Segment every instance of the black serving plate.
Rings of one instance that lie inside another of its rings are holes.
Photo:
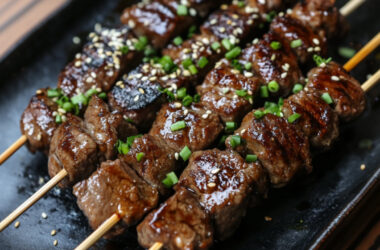
[[[362,211],[356,212],[365,201],[380,198],[373,194],[379,185],[380,139],[380,104],[378,98],[380,94],[380,87],[375,87],[368,95],[368,108],[360,118],[342,127],[340,139],[330,151],[316,155],[313,163],[315,170],[313,174],[286,188],[271,191],[269,198],[262,207],[251,209],[239,229],[231,239],[215,245],[216,249],[301,249],[326,247],[337,241],[335,237],[344,225]],[[117,23],[119,12],[131,1],[72,0],[0,61],[0,148],[1,152],[20,136],[19,125],[19,117],[37,88],[48,86],[55,86],[59,72],[81,47],[72,43],[73,36],[84,37],[97,22],[113,24]],[[86,219],[76,205],[75,200],[70,190],[60,190],[56,188],[47,195],[19,218],[20,225],[17,229],[12,225],[0,233],[0,249],[53,249],[53,241],[58,239],[58,249],[72,249],[91,233]],[[0,220],[6,216],[41,186],[39,179],[48,180],[46,156],[39,154],[31,155],[24,146],[4,164],[0,168]],[[368,0],[365,4],[348,18],[351,25],[350,33],[345,40],[338,42],[342,45],[359,46],[365,44],[380,30],[379,5],[378,0]],[[113,242],[101,240],[93,249],[138,249],[134,227],[126,236]],[[378,49],[352,73],[361,81],[365,81],[367,75],[376,71],[380,67]],[[362,149],[358,147],[358,142],[369,137],[374,143],[372,149]],[[335,60],[343,62],[346,60],[333,53],[336,48],[331,51]],[[56,236],[49,235],[52,229],[58,230]],[[45,220],[41,216],[43,211],[49,216]],[[265,215],[273,219],[269,222],[264,220]],[[363,163],[367,166],[363,172],[360,168]],[[345,235],[345,240],[356,236]],[[344,1],[339,1],[337,5],[342,6]],[[374,207],[368,211],[375,211]]]

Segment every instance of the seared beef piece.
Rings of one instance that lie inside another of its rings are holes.
[[[287,122],[284,118],[271,114],[267,114],[260,119],[255,118],[254,112],[250,112],[243,120],[239,129],[235,131],[235,134],[240,135],[243,141],[241,145],[235,148],[240,154],[256,154],[263,166],[268,172],[271,182],[274,187],[281,187],[288,183],[297,174],[304,171],[311,172],[311,158],[309,150],[309,144],[308,140],[296,126]],[[230,141],[231,137],[226,140],[226,147],[232,148]]]
[[[340,65],[334,62],[329,62],[326,66],[313,68],[308,74],[308,79],[307,90],[316,92],[320,96],[324,93],[328,93],[333,100],[334,109],[342,120],[348,121],[360,115],[365,110],[365,94],[361,87],[360,83],[355,79]]]
[[[238,122],[242,119],[244,115],[252,109],[253,100],[257,93],[262,82],[260,78],[254,76],[251,72],[247,71],[241,72],[233,67],[228,60],[224,59],[217,64],[217,65],[214,69],[210,71],[202,85],[197,87],[197,91],[201,96],[201,102],[206,108],[219,115],[224,122],[233,121]],[[246,90],[246,96],[238,96],[235,91]]]
[[[129,151],[126,155],[118,155],[124,162],[128,162],[129,165],[136,170],[137,173],[147,182],[153,187],[157,189],[162,195],[166,195],[170,190],[163,185],[162,181],[166,178],[166,174],[170,173],[172,171],[176,171],[177,166],[175,156],[175,151],[168,146],[165,141],[157,137],[147,134],[139,138],[135,139],[132,146]],[[137,160],[137,154],[144,153],[144,155],[140,161]]]
[[[201,32],[204,34],[209,34],[218,37],[220,41],[226,38],[230,40],[233,44],[237,44],[241,42],[245,42],[252,34],[260,22],[259,20],[258,10],[256,9],[240,7],[235,4],[232,4],[227,7],[215,12],[211,14],[207,21],[201,27]]]
[[[73,187],[73,192],[77,199],[77,203],[79,207],[87,217],[90,225],[94,230],[100,226],[103,222],[116,212],[122,219],[106,236],[106,238],[122,234],[127,227],[134,225],[140,221],[144,215],[157,205],[158,199],[158,192],[143,180],[125,163],[118,159],[116,160],[103,162],[100,168],[95,171],[89,178],[78,183]]]
[[[75,59],[66,66],[59,76],[58,84],[58,88],[61,88],[65,95],[71,97],[75,95],[79,92],[84,93],[94,86],[102,91],[109,91],[120,76],[126,71],[135,67],[139,61],[138,58],[142,57],[141,53],[135,51],[134,44],[137,40],[131,33],[128,28],[124,27],[123,28],[113,29],[104,28],[97,32],[90,33],[89,38],[90,41],[84,46],[82,53],[78,53]],[[122,52],[124,46],[128,46],[128,53]]]
[[[161,138],[166,141],[169,146],[178,152],[187,145],[191,151],[193,151],[205,149],[213,143],[223,129],[223,127],[218,116],[210,111],[204,109],[202,105],[194,103],[189,107],[184,107],[176,102],[172,102],[163,106],[158,114],[154,123],[149,133],[153,136]],[[175,131],[171,131],[171,127],[174,123],[183,121],[187,124],[185,128]]]
[[[136,70],[132,71],[127,75],[123,76],[122,80],[117,82],[115,87],[109,92],[108,96],[109,104],[112,110],[123,114],[124,118],[131,120],[138,128],[145,129],[149,128],[155,118],[155,114],[159,109],[162,103],[166,102],[166,98],[160,91],[160,89],[162,82],[159,77],[164,74],[160,69],[147,63],[139,66]]]
[[[303,24],[299,21],[289,16],[284,16],[282,17],[276,17],[272,22],[270,27],[271,31],[275,33],[281,38],[281,42],[290,45],[295,43],[294,41],[300,40],[302,42],[299,46],[292,48],[297,56],[299,63],[305,65],[305,64],[309,65],[313,62],[313,55],[317,54],[318,55],[325,56],[327,51],[327,41],[325,37],[321,37],[313,32],[313,30],[308,26]]]
[[[162,204],[159,208],[151,212],[137,227],[138,239],[141,246],[147,248],[151,247],[154,243],[159,242],[163,243],[163,247],[170,250],[179,249],[208,249],[213,244],[213,235],[212,226],[208,215],[200,205],[197,198],[191,191],[181,188],[169,199]]]
[[[284,103],[282,111],[285,118],[287,118],[296,112],[302,116],[293,123],[293,124],[297,126],[309,139],[312,146],[320,148],[328,148],[339,135],[338,121],[338,116],[330,106],[318,96],[312,93],[309,93],[305,91],[301,91],[301,92],[293,95],[284,101]]]
[[[283,96],[289,94],[295,84],[302,81],[302,74],[299,68],[295,54],[292,51],[288,43],[282,44],[279,49],[274,49],[270,46],[272,42],[280,42],[281,38],[273,33],[270,32],[263,36],[265,37],[261,40],[244,50],[242,57],[244,61],[252,63],[252,67],[255,73],[262,78],[266,83],[266,84],[272,81],[276,81],[280,86],[280,90],[273,94]]]
[[[104,159],[111,160],[115,158],[117,154],[117,151],[115,147],[118,139],[126,140],[126,137],[137,134],[137,129],[130,123],[125,120],[120,113],[112,113],[110,112],[107,104],[101,99],[94,94],[91,99],[84,115],[86,128],[87,128],[88,132],[96,142],[99,148],[100,154],[104,156],[103,162]]]
[[[174,84],[178,87],[176,88],[194,86],[200,83],[204,78],[209,71],[213,68],[215,64],[224,54],[225,50],[222,48],[216,51],[211,47],[213,43],[218,41],[217,37],[210,35],[206,35],[203,34],[199,35],[195,35],[190,39],[186,40],[184,43],[179,46],[171,45],[161,53],[172,58],[175,64],[179,66],[179,68],[174,75],[172,74],[168,77],[169,79],[165,83],[164,87],[172,86]],[[191,59],[193,65],[197,67],[197,74],[192,74],[188,69],[183,66],[183,61],[187,59]],[[207,59],[207,64],[202,67],[198,64],[201,58]]]
[[[284,0],[286,1],[278,0],[263,0],[265,1],[259,0],[245,0],[247,8],[247,7],[251,9],[260,13],[261,18],[265,20],[269,12],[272,11],[283,9],[284,7],[289,5],[289,2],[291,2],[294,0]]]
[[[96,169],[98,162],[98,151],[96,143],[88,133],[85,128],[84,122],[79,117],[68,114],[67,121],[61,124],[55,131],[51,141],[49,155],[48,168],[50,177],[53,177],[64,168],[68,173],[67,177],[60,182],[59,186],[63,188],[72,186],[77,182],[86,178]]]
[[[245,214],[248,203],[252,194],[253,189],[256,189],[256,184],[260,184],[258,190],[266,192],[266,182],[262,180],[267,177],[259,163],[246,163],[242,157],[237,153],[233,151],[221,151],[216,148],[211,150],[194,152],[190,159],[189,164],[182,174],[176,188],[186,188],[194,191],[198,198],[201,204],[211,216],[214,222],[217,238],[222,240],[233,234]]]
[[[57,126],[53,112],[57,111],[58,107],[57,105],[51,98],[47,97],[47,89],[39,89],[36,93],[31,99],[27,107],[24,111],[21,117],[20,124],[21,133],[27,137],[27,145],[29,149],[33,153],[37,151],[43,151],[47,154],[49,150],[50,142],[54,132]]]
[[[221,5],[221,1],[201,0],[196,0],[186,1],[188,12],[188,14],[182,16],[177,14],[179,3],[179,1],[169,0],[159,0],[138,4],[125,9],[121,17],[121,21],[125,24],[128,24],[138,36],[146,36],[155,48],[162,48],[166,44],[174,37],[182,33],[191,25],[200,20],[199,16],[203,17],[208,14],[213,6]],[[190,15],[195,13],[195,16]]]
[[[332,38],[342,36],[347,30],[348,25],[344,19],[344,17],[340,14],[339,10],[335,5],[335,0],[306,0],[305,2],[299,3],[292,9],[291,16],[296,19],[297,19],[303,23],[303,25],[311,27],[314,31],[322,37]]]

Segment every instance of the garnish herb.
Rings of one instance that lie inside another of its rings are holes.
[[[257,160],[257,155],[253,154],[247,154],[245,160],[245,161],[249,163],[256,162]]]
[[[166,188],[170,188],[174,185],[178,183],[178,178],[174,172],[173,171],[167,174],[165,179],[162,182]]]
[[[192,153],[190,149],[186,146],[180,151],[180,153],[179,154],[184,161],[187,161],[191,155]]]
[[[329,94],[329,93],[326,92],[321,95],[322,100],[323,100],[328,104],[332,104],[333,102],[333,100]]]

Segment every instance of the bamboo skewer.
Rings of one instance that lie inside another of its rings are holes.
[[[376,73],[369,78],[362,86],[362,89],[365,91],[363,92],[368,92],[371,88],[375,86],[375,85],[380,79],[380,68]]]
[[[366,1],[364,0],[352,0],[348,2],[340,9],[340,11],[341,15],[346,16],[347,16],[357,9],[360,6]]]
[[[2,165],[2,163],[17,151],[20,147],[24,145],[27,140],[27,137],[24,135],[23,134],[20,138],[4,151],[0,156],[0,165]]]

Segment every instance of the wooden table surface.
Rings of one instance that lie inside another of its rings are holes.
[[[48,20],[49,17],[61,8],[64,4],[71,0],[0,0],[0,58],[4,55],[11,49],[18,44],[18,43],[43,22]],[[380,249],[380,211],[372,222],[366,228],[354,242],[351,247],[353,249]],[[379,208],[373,208],[379,210]]]

